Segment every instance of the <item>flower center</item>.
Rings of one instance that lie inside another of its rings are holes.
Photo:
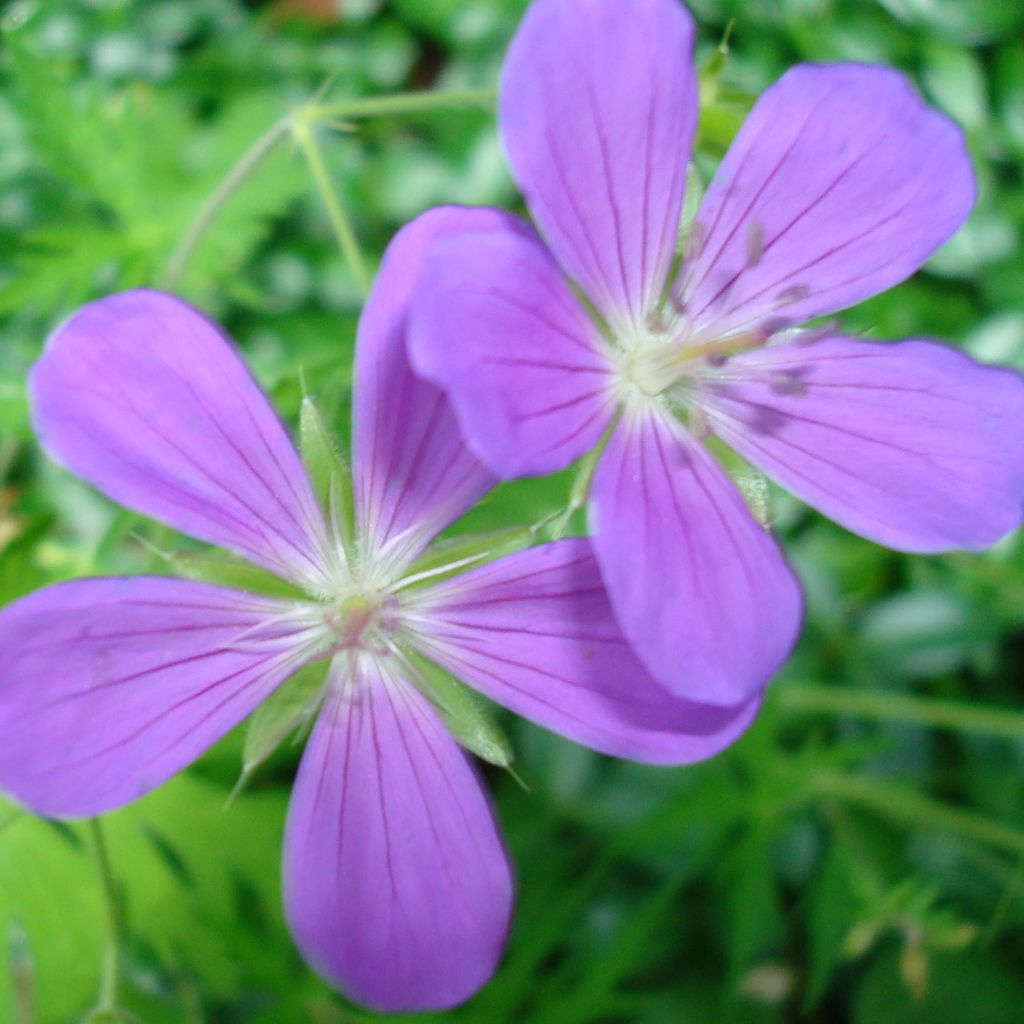
[[[393,596],[370,593],[357,592],[348,594],[335,602],[322,607],[322,619],[330,637],[332,654],[344,650],[361,650],[384,655],[389,649],[387,641],[396,628],[398,614],[397,601]]]
[[[720,368],[731,355],[758,347],[765,342],[765,334],[755,331],[725,337],[703,340],[698,336],[689,338],[668,332],[640,339],[623,356],[622,369],[624,379],[645,396],[655,398],[670,390],[686,378],[697,376],[707,367]]]

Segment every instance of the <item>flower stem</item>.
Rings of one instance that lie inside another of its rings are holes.
[[[99,997],[94,1013],[116,1014],[120,981],[121,923],[119,904],[107,846],[100,818],[91,818],[89,823],[106,915],[106,941],[103,959]]]
[[[203,204],[173,253],[161,279],[161,286],[171,291],[178,286],[188,263],[202,240],[225,205],[234,194],[266,160],[282,140],[287,137],[293,117],[289,114],[276,122],[249,147]]]
[[[792,683],[778,686],[774,694],[775,702],[787,711],[847,715],[883,721],[900,722],[1000,737],[1018,741],[1024,740],[1024,713],[1006,708],[981,707],[961,701],[820,685]]]
[[[900,785],[834,772],[823,772],[813,777],[813,789],[818,795],[833,798],[880,814],[902,823],[956,834],[969,841],[998,849],[1019,857],[1024,856],[1024,832],[1009,825],[988,818],[971,811],[952,806]]]
[[[586,507],[598,462],[618,424],[621,414],[619,409],[594,448],[580,459],[570,490],[568,501],[564,509],[551,518],[553,525],[551,530],[552,540],[562,539],[567,533],[573,518],[577,512]]]
[[[318,121],[379,116],[403,116],[423,112],[434,112],[469,107],[487,108],[494,104],[497,94],[491,89],[454,91],[427,91],[400,93],[384,96],[362,98],[334,104],[312,106],[309,110],[310,119]]]
[[[347,261],[364,299],[369,294],[369,278],[354,230],[331,184],[330,177],[314,137],[310,120],[305,117],[293,119],[292,134],[305,156],[312,175],[325,206],[333,229],[343,255]]]
[[[363,98],[335,104],[322,105],[314,101],[298,111],[286,115],[277,121],[248,148],[202,205],[172,254],[160,279],[160,286],[172,291],[179,285],[188,264],[202,240],[230,198],[261,166],[282,141],[295,132],[296,126],[376,116],[400,116],[470,107],[489,107],[495,100],[494,90],[464,90],[460,91],[424,91]]]

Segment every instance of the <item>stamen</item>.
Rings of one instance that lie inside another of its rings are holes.
[[[749,224],[746,239],[746,269],[754,269],[761,261],[764,254],[764,234],[763,225],[756,221]]]
[[[803,397],[807,392],[807,385],[799,376],[800,371],[788,371],[771,375],[769,379],[769,386],[772,392],[781,396],[790,396]]]
[[[794,344],[801,346],[808,346],[816,343],[834,335],[839,331],[839,325],[837,321],[832,321],[819,327],[800,331],[796,333],[792,340]]]
[[[778,293],[776,297],[777,308],[805,300],[810,294],[810,288],[804,285],[795,285],[787,288]]]

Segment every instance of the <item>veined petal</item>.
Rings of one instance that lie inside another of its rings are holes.
[[[354,664],[352,678],[335,680],[336,691],[324,706],[302,761],[289,814],[285,843],[284,892],[287,919],[300,949],[312,965],[357,1002],[385,1011],[444,1009],[466,1000],[492,975],[507,936],[513,896],[511,871],[487,799],[469,762],[415,688],[382,665],[364,657]]]
[[[797,65],[761,96],[722,163],[704,199],[697,221],[702,244],[681,292],[695,327],[724,336],[774,319],[793,324],[847,307],[905,280],[962,225],[974,203],[975,181],[962,133],[953,122],[924,103],[903,74],[877,65]]]
[[[1020,525],[1024,508],[1024,378],[1010,370],[980,365],[961,353],[939,344],[914,340],[895,343],[866,342],[834,337],[808,345],[785,344],[735,357],[707,392],[707,411],[714,430],[748,460],[827,515],[852,530],[889,547],[918,552],[987,547]]]
[[[638,410],[629,415],[611,438],[596,471],[590,506],[592,541],[621,628],[656,679],[672,693],[691,700],[723,705],[741,704],[760,692],[791,650],[800,626],[802,603],[799,587],[770,534],[755,521],[739,492],[706,450],[678,423],[655,410]]]
[[[429,211],[402,229],[389,245],[359,325],[355,362],[353,468],[358,529],[370,552],[380,552],[387,546],[395,565],[411,562],[437,533],[464,513],[495,481],[464,444],[451,408],[439,388],[413,374],[405,347],[410,300],[423,272],[426,253],[433,245],[451,235],[502,219],[500,213],[448,207]]]
[[[296,582],[318,587],[331,572],[323,520],[291,441],[252,377],[220,330],[187,304],[169,295],[148,291],[124,292],[89,304],[56,330],[29,381],[35,429],[50,452],[67,467],[117,501],[205,541],[222,546]]]
[[[499,118],[508,158],[533,215],[566,271],[578,282],[614,329],[639,328],[661,295],[675,250],[686,175],[698,109],[696,77],[692,57],[694,25],[683,5],[672,0],[537,0],[529,9],[511,45],[502,77]]]
[[[162,577],[77,580],[49,587],[20,600],[0,612],[0,645],[4,666],[0,676],[0,786],[40,814],[77,817],[99,814],[138,798],[186,766],[250,712],[301,664],[300,629],[288,603],[198,583]]]
[[[411,313],[410,350],[416,371],[444,388],[457,414],[467,444],[501,477],[550,472],[563,468],[596,444],[614,412],[614,378],[610,353],[590,319],[569,288],[549,252],[528,228],[511,216],[500,220],[479,210],[481,222],[486,216],[489,229],[456,236],[432,249]]]
[[[654,763],[681,764],[712,756],[735,740],[752,721],[761,703],[759,694],[736,707],[719,707],[674,697],[656,683],[630,647],[615,619],[590,543],[584,539],[568,539],[514,554],[423,593],[423,650],[452,673],[511,710],[573,740],[609,754]]]

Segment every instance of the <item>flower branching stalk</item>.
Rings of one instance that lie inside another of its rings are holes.
[[[174,290],[179,284],[194,253],[228,201],[263,165],[285,140],[291,138],[302,148],[325,203],[343,251],[365,296],[368,286],[368,279],[344,212],[333,195],[327,174],[313,136],[313,128],[321,124],[349,128],[348,122],[371,117],[404,116],[475,107],[487,108],[493,105],[495,97],[494,89],[412,92],[324,104],[317,98],[277,120],[243,154],[200,208],[170,258],[159,283],[165,289]]]

